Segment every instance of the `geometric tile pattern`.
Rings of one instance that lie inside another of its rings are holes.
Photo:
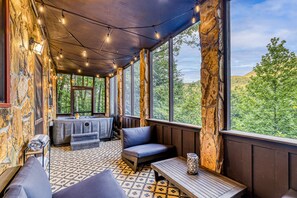
[[[51,178],[50,182],[52,187],[52,191],[55,192],[77,183],[106,169],[110,169],[120,185],[121,185],[128,197],[135,198],[141,197],[142,198],[150,198],[154,197],[161,198],[166,197],[170,198],[183,197],[187,197],[186,195],[167,181],[163,180],[156,183],[154,179],[154,173],[149,164],[141,167],[140,171],[134,173],[130,167],[123,161],[122,161],[120,156],[121,150],[121,142],[117,139],[116,141],[100,142],[100,147],[91,149],[72,151],[69,146],[65,147],[52,147],[51,152]]]

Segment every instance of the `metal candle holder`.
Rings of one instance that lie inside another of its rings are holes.
[[[187,153],[187,173],[191,175],[195,175],[198,174],[199,164],[198,166],[199,162],[199,156],[198,158],[197,154],[193,153]]]

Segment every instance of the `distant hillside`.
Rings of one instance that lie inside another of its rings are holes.
[[[256,75],[257,74],[253,71],[250,72],[242,76],[231,76],[231,91],[235,89],[237,87],[245,87],[248,83],[251,77]],[[189,86],[193,84],[198,84],[198,85],[200,84],[200,80],[197,80],[199,81],[188,83],[184,83],[185,86]]]
[[[243,76],[231,76],[231,91],[235,89],[237,87],[245,87],[248,83],[251,77],[256,75],[254,71],[252,71],[248,73]]]

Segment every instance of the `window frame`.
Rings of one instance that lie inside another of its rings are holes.
[[[136,61],[132,63],[134,64],[130,64],[123,68],[123,81],[122,79],[123,87],[123,112],[124,116],[127,116],[139,118],[141,116],[139,115],[135,115],[135,82],[135,70],[134,66],[136,62],[139,62],[140,65],[140,61],[139,59]],[[131,77],[131,86],[130,84],[131,92],[131,96],[130,100],[131,108],[131,115],[125,114],[125,95],[126,91],[125,80],[125,74],[124,70],[129,69],[127,68],[131,67],[130,73]]]
[[[58,72],[60,74],[70,75],[70,98],[71,102],[70,113],[62,114],[64,113],[56,113],[57,116],[61,116],[74,115],[74,113],[78,113],[76,112],[74,110],[74,91],[77,90],[91,90],[92,92],[92,109],[91,111],[92,115],[104,114],[106,113],[106,109],[105,107],[105,112],[95,112],[95,93],[94,95],[95,89],[95,78],[97,78],[97,77],[86,75],[72,74],[68,73]],[[80,76],[82,76],[83,77],[82,84],[84,85],[84,77],[91,77],[93,78],[93,86],[77,86],[73,86],[72,79],[73,81],[73,75]],[[105,77],[101,77],[105,79],[104,80],[105,89],[106,91],[106,79]],[[105,94],[105,100],[104,102],[106,108],[106,92]],[[56,96],[56,102],[58,105],[58,99]],[[56,91],[57,89],[58,83],[56,83]],[[85,113],[86,112],[82,112],[80,113]],[[81,112],[77,112],[79,113]]]
[[[111,109],[111,105],[110,105],[109,106],[110,110],[109,108],[110,115],[118,115],[117,106],[117,96],[118,98],[117,93],[117,77],[116,75],[110,78],[110,83],[111,85],[111,81],[115,81],[113,82],[114,84],[114,90],[111,90],[111,86],[108,88],[110,89],[109,92],[110,96],[109,94],[109,103],[111,104],[112,102],[113,104],[114,109],[113,110],[114,114],[110,113],[112,112]],[[111,101],[111,93],[113,92],[114,101]]]
[[[173,122],[173,97],[170,96],[173,96],[173,68],[173,54],[171,53],[173,49],[173,46],[171,46],[173,43],[172,38],[175,36],[171,36],[163,42],[156,46],[152,49],[150,51],[150,79],[149,79],[151,83],[150,84],[150,119],[154,119],[164,121]],[[169,120],[163,120],[154,118],[153,110],[154,110],[153,104],[154,102],[153,97],[154,99],[153,80],[153,61],[154,51],[159,47],[160,47],[168,42],[168,58],[169,56],[168,63],[168,71],[169,93],[168,98],[169,110],[168,114],[169,118]],[[172,58],[171,56],[170,54],[172,54]]]
[[[153,56],[155,50],[159,47],[168,42],[168,51],[169,55],[168,64],[169,88],[169,119],[167,120],[162,120],[154,118],[153,113],[153,100],[154,96],[153,91],[153,84],[154,83],[150,83],[149,89],[150,95],[149,104],[150,102],[149,115],[149,119],[151,120],[155,120],[163,122],[176,123],[180,125],[187,125],[197,127],[201,128],[200,127],[202,126],[197,125],[174,121],[174,83],[173,78],[174,74],[173,67],[174,63],[173,48],[173,41],[174,37],[175,37],[187,29],[194,25],[195,24],[191,24],[187,26],[186,26],[173,34],[170,35],[161,42],[156,45],[150,49],[149,54],[149,81],[153,82]],[[229,5],[226,3],[232,0],[224,0],[224,4]],[[200,23],[200,19],[195,23]],[[224,55],[228,55],[227,54],[224,50]],[[225,85],[226,86],[231,85],[229,84]],[[224,44],[225,46],[225,41]],[[229,71],[230,73],[230,68]]]
[[[97,112],[95,111],[96,107],[95,101],[96,102],[95,90],[96,90],[95,86],[95,82],[97,77],[94,77],[93,80],[93,115],[100,114],[105,114],[106,110],[106,78],[101,78],[101,77],[98,79],[103,79],[104,81],[104,90],[105,94],[104,101],[104,106],[105,112]]]
[[[4,0],[2,1],[4,4],[4,12],[5,10],[4,17],[4,40],[5,44],[4,55],[4,65],[2,65],[5,71],[2,77],[3,77],[5,85],[4,86],[5,89],[4,92],[5,101],[2,103],[0,103],[0,108],[7,108],[11,107],[10,100],[10,35],[9,37],[10,33],[9,14],[9,4],[8,0]]]
[[[132,101],[134,105],[134,92],[132,85],[134,85],[134,77],[132,77],[132,74],[134,74],[134,62],[132,65],[130,64],[123,69],[123,81],[122,79],[123,87],[123,112],[124,116],[133,116],[134,112],[134,106],[133,104],[132,106]],[[125,113],[126,108],[125,107],[126,100],[125,95],[127,88],[126,90],[125,81],[126,74],[125,70],[129,68],[130,66],[131,85],[130,83],[131,95],[130,99],[131,109],[131,115]]]

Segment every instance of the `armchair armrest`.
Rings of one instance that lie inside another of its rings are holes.
[[[154,140],[153,139],[152,127],[148,126],[146,127],[128,128],[123,128],[121,133],[121,137],[123,149],[128,148],[134,146],[150,143]]]

